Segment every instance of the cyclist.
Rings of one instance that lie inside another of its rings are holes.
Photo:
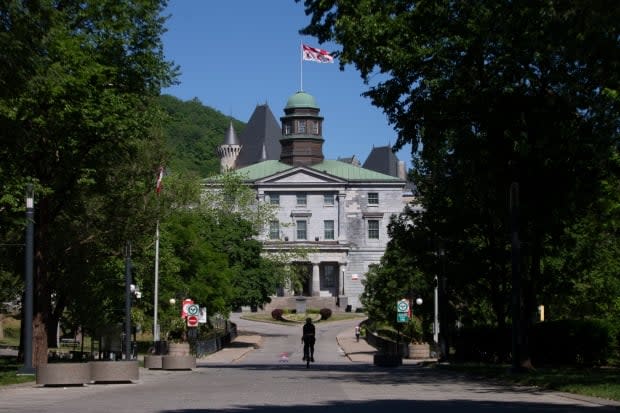
[[[307,318],[305,323],[303,327],[303,335],[301,340],[304,345],[304,356],[302,360],[306,361],[309,356],[309,361],[314,362],[313,353],[314,355],[315,333],[315,327],[312,322],[311,318]]]

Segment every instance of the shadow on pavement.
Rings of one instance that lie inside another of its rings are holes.
[[[199,366],[197,370],[224,369],[254,371],[299,371],[299,376],[307,380],[325,380],[383,385],[409,385],[413,383],[420,384],[441,385],[455,383],[462,385],[469,383],[489,383],[492,392],[500,392],[504,391],[512,393],[517,392],[542,393],[539,389],[532,387],[503,385],[494,385],[490,380],[476,379],[461,373],[435,369],[421,365],[405,365],[393,368],[379,367],[373,365],[344,363],[340,364],[312,364],[310,368],[306,368],[305,363],[289,362],[290,363],[266,364],[213,364],[206,366]],[[469,389],[477,393],[487,392],[477,385]]]
[[[408,412],[453,413],[457,411],[461,413],[497,412],[560,413],[605,412],[617,412],[617,410],[607,407],[589,407],[551,404],[513,402],[483,401],[460,400],[456,399],[447,401],[413,400],[382,400],[346,402],[333,402],[316,405],[289,405],[285,406],[271,405],[263,405],[257,406],[247,405],[226,409],[195,409],[165,410],[164,413],[203,413],[226,412],[263,413],[281,413],[286,412],[305,413],[344,412],[367,413],[380,411],[399,412]]]

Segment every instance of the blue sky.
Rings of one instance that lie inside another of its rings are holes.
[[[301,88],[301,70],[303,70],[303,90],[315,97],[325,119],[323,127],[324,153],[327,159],[356,155],[363,164],[373,146],[384,146],[395,142],[396,134],[381,110],[371,105],[370,100],[360,96],[367,88],[352,65],[340,72],[338,63],[328,64],[305,62],[300,70],[300,43],[304,43],[328,50],[335,48],[329,44],[319,45],[316,39],[298,33],[311,19],[304,14],[303,3],[296,3],[292,0],[233,0],[219,1],[197,0],[170,0],[166,12],[170,17],[166,25],[168,32],[163,36],[165,56],[181,67],[180,84],[162,91],[186,101],[196,97],[205,105],[243,121],[248,121],[257,104],[268,103],[278,122],[288,98]],[[410,145],[396,154],[410,166]]]

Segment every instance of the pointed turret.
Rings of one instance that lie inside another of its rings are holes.
[[[222,173],[228,171],[236,169],[236,162],[242,147],[237,136],[231,120],[223,145],[218,146],[217,151],[218,155],[220,158],[220,169]]]

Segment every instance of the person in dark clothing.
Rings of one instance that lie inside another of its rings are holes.
[[[312,322],[311,318],[307,318],[302,330],[303,330],[302,341],[304,345],[304,355],[303,359],[305,362],[308,356],[311,362],[314,362],[313,353],[314,355],[314,346],[316,338],[315,335],[315,327]]]

